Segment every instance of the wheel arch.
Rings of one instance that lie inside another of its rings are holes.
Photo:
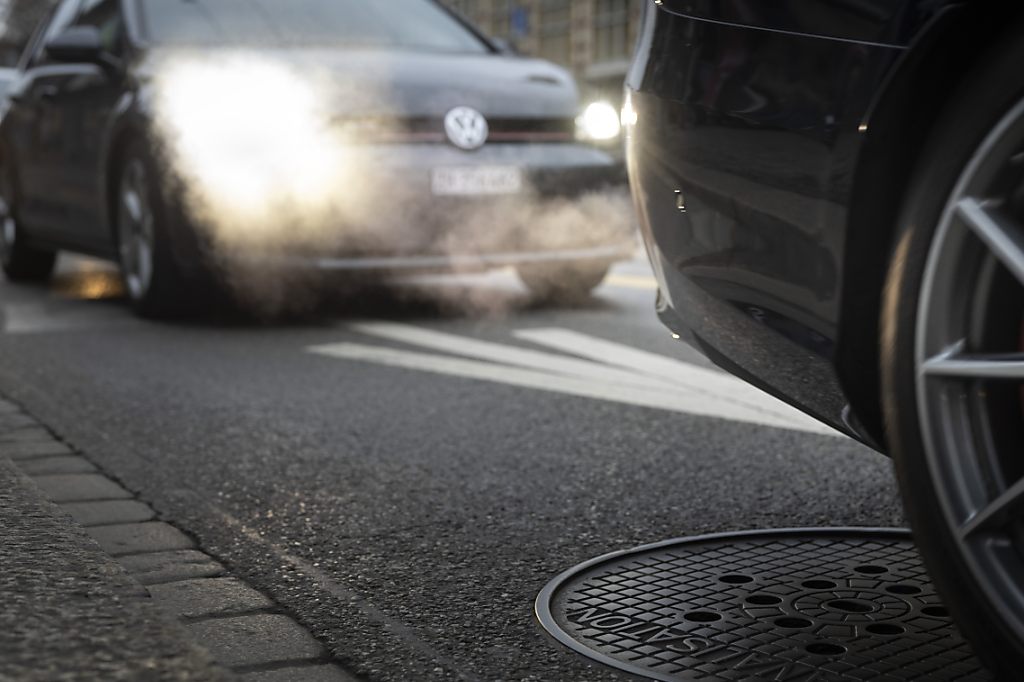
[[[996,34],[1024,18],[1024,8],[1005,3],[966,3],[952,6],[938,15],[897,62],[864,119],[865,135],[852,187],[844,261],[844,278],[836,363],[840,382],[852,406],[857,423],[879,446],[887,447],[881,403],[880,312],[885,279],[893,254],[903,200],[937,117],[935,113],[943,108]]]

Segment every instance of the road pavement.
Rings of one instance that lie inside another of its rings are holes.
[[[614,680],[620,676],[567,652],[541,632],[532,615],[533,598],[561,570],[599,554],[668,538],[735,529],[830,525],[901,526],[903,522],[888,460],[732,380],[669,335],[655,320],[653,281],[642,259],[620,265],[592,298],[573,307],[537,307],[511,274],[418,278],[378,290],[346,291],[309,315],[277,323],[208,319],[170,324],[133,319],[112,270],[91,260],[68,259],[49,288],[0,285],[0,392],[15,400],[228,568],[231,574],[269,596],[325,644],[344,668],[367,679]]]

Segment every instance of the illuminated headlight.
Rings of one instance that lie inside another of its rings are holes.
[[[606,102],[595,102],[586,107],[583,113],[577,120],[577,126],[579,134],[582,139],[597,141],[608,141],[617,138],[621,132],[620,113],[610,104]]]
[[[154,83],[156,90],[155,113],[157,128],[169,142],[170,157],[180,175],[189,182],[195,199],[203,201],[208,212],[239,216],[239,224],[254,220],[275,205],[300,206],[311,211],[330,206],[335,188],[345,185],[346,149],[336,137],[325,112],[325,100],[313,79],[302,79],[289,66],[268,60],[238,55],[215,59],[175,58],[161,64]]]

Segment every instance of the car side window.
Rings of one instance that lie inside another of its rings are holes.
[[[120,56],[123,51],[124,41],[124,25],[120,0],[85,0],[79,16],[73,25],[81,25],[94,26],[99,30],[103,49],[108,53]]]
[[[71,26],[79,10],[81,0],[65,0],[51,16],[50,21],[36,34],[26,53],[26,58],[21,68],[41,65],[48,62],[45,50],[46,44],[52,39]]]

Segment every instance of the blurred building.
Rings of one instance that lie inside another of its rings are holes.
[[[616,101],[621,97],[622,87],[639,29],[642,0],[443,0],[447,5],[467,18],[489,35],[507,42],[523,53],[548,59],[568,68],[575,74],[586,97],[604,97]]]
[[[467,18],[489,35],[505,41],[524,54],[543,57],[569,68],[574,73],[587,98],[604,97],[616,102],[621,95],[621,89],[638,31],[643,0],[441,0]],[[0,0],[0,65],[14,64],[36,25],[57,0]]]

